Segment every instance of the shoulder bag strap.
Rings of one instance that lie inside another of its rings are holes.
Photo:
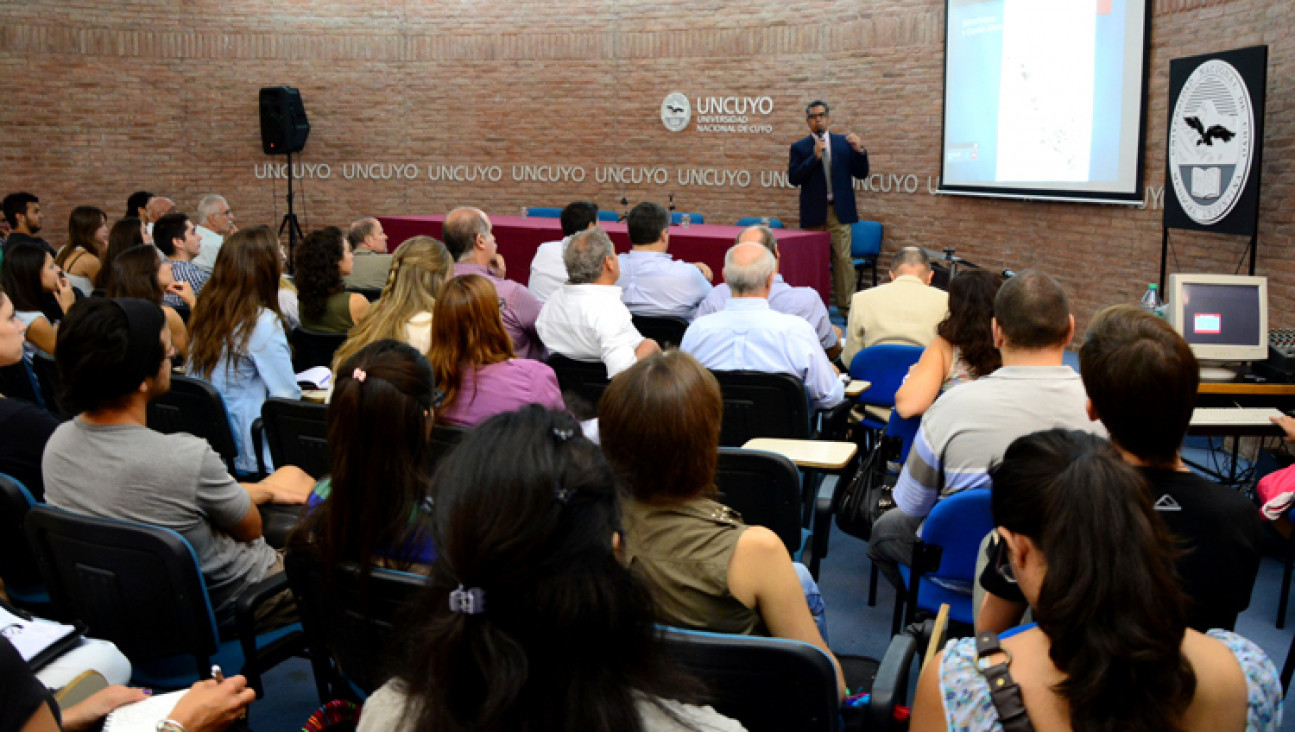
[[[1011,653],[1001,648],[997,634],[991,631],[980,632],[976,637],[977,659],[976,664],[978,669],[985,678],[989,686],[991,698],[998,713],[999,720],[1005,732],[1033,732],[1033,728],[1024,705],[1019,685],[1012,677],[1009,670]],[[988,665],[988,657],[1002,652],[1006,656],[1006,660],[993,665]]]

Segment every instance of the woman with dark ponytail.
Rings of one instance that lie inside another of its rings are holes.
[[[987,678],[978,668],[1004,665],[1019,687],[1028,721],[1036,729],[1120,730],[1267,730],[1279,727],[1282,694],[1273,665],[1259,647],[1232,632],[1215,630],[1203,635],[1187,627],[1184,596],[1174,570],[1173,545],[1136,470],[1124,463],[1109,442],[1089,434],[1057,429],[1017,438],[991,472],[993,517],[1009,561],[998,570],[1018,583],[1033,610],[1037,624],[1003,636],[1000,652],[988,653],[977,663],[977,639],[954,640],[923,672],[914,703],[912,730],[1003,730]]]
[[[579,423],[567,414],[530,406],[488,419],[442,461],[432,481],[435,500],[433,528],[438,554],[430,572],[431,586],[418,617],[425,619],[411,641],[413,651],[407,669],[368,698],[359,727],[362,732],[527,732],[543,730],[617,731],[740,730],[742,726],[710,709],[679,702],[696,693],[697,682],[682,675],[659,653],[650,591],[615,558],[621,543],[620,506],[611,471],[599,448],[582,436]]]

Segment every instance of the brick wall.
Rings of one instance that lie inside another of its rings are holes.
[[[771,0],[585,0],[488,3],[194,0],[182,6],[157,0],[71,1],[0,4],[0,72],[7,79],[0,156],[4,190],[29,189],[43,198],[49,239],[61,243],[72,206],[95,203],[119,217],[128,193],[141,187],[169,195],[191,210],[202,193],[223,192],[243,225],[277,222],[283,211],[284,181],[257,175],[273,159],[260,154],[257,89],[284,83],[301,88],[313,129],[302,163],[330,168],[330,179],[306,178],[299,186],[298,210],[308,230],[370,214],[442,213],[458,204],[475,204],[497,214],[514,214],[525,204],[557,205],[582,197],[619,210],[619,199],[664,201],[673,192],[679,209],[701,211],[713,223],[767,213],[795,224],[796,190],[762,185],[762,176],[785,171],[788,144],[805,134],[802,106],[813,97],[832,101],[834,130],[860,132],[870,150],[880,190],[858,192],[861,212],[886,224],[886,250],[909,244],[951,248],[986,267],[1042,268],[1061,278],[1073,295],[1080,326],[1102,304],[1133,301],[1157,275],[1161,213],[1158,209],[991,200],[929,195],[927,181],[938,179],[943,50],[943,0],[784,3]],[[1153,0],[1151,74],[1147,120],[1146,183],[1163,186],[1168,63],[1171,58],[1256,44],[1270,46],[1258,272],[1272,278],[1273,325],[1295,325],[1295,214],[1293,210],[1295,7],[1287,0]],[[702,96],[770,96],[772,134],[730,135],[665,131],[657,109],[672,90]],[[1170,270],[1233,272],[1242,263],[1243,239],[1174,233]],[[750,172],[749,186],[680,186],[681,167]],[[513,181],[513,165],[580,166],[582,182]],[[501,181],[428,180],[428,165],[500,166]],[[599,183],[595,171],[610,167],[665,168],[666,184]],[[417,164],[416,180],[343,178],[359,164]]]

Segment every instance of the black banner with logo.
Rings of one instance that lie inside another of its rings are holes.
[[[1258,46],[1173,60],[1170,64],[1168,139],[1163,223],[1166,228],[1189,229],[1254,237],[1257,225],[1268,47]]]

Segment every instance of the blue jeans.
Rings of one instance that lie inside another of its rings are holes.
[[[816,582],[805,565],[799,562],[793,562],[793,567],[797,573],[812,616],[825,643],[827,643],[828,638],[825,609],[820,590]]]

